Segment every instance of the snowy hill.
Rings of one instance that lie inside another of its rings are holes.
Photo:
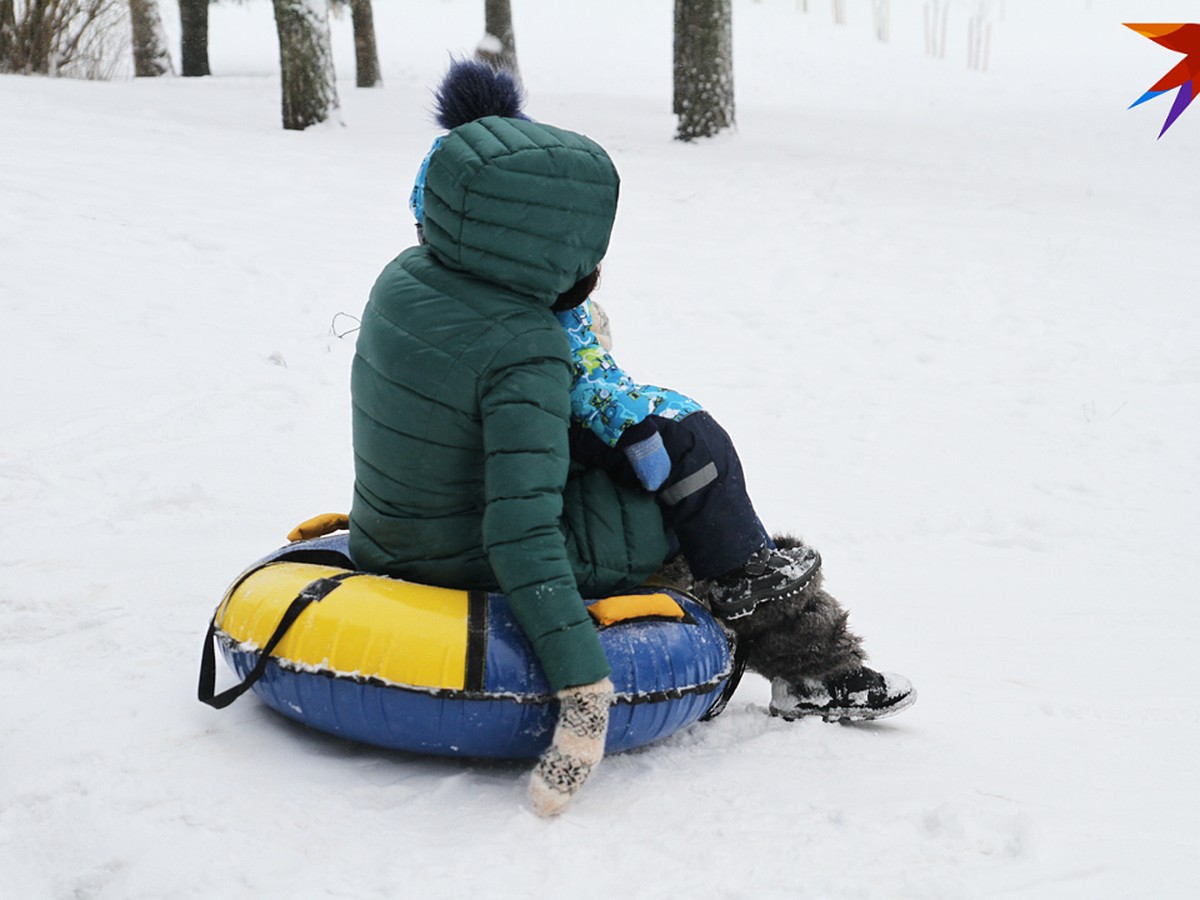
[[[407,191],[434,133],[429,94],[450,53],[469,53],[483,28],[480,2],[375,3],[385,88],[355,90],[348,18],[334,22],[344,126],[282,132],[270,4],[215,5],[210,32],[213,78],[92,83],[0,76],[0,309],[3,313],[0,467],[0,893],[9,898],[492,897],[1188,897],[1200,895],[1194,860],[1200,711],[1191,660],[1199,632],[1200,324],[1195,301],[1200,109],[1190,109],[1157,141],[1171,98],[1125,109],[1179,59],[1120,25],[1123,20],[1187,22],[1194,3],[992,2],[988,71],[966,68],[967,2],[952,5],[945,60],[925,56],[920,3],[893,3],[890,43],[875,40],[868,3],[847,3],[849,22],[835,26],[827,2],[735,2],[738,132],[689,146],[670,141],[671,4],[514,2],[518,48],[535,118],[588,133],[608,148],[623,176],[621,209],[600,296],[613,319],[617,357],[635,376],[687,390],[714,411],[742,448],[752,493],[769,528],[796,530],[823,552],[829,588],[847,604],[878,665],[912,677],[922,699],[897,719],[864,728],[783,722],[766,716],[767,684],[749,677],[723,716],[647,749],[608,758],[564,820],[543,823],[524,807],[525,765],[458,762],[381,752],[302,730],[249,697],[218,713],[193,700],[205,621],[231,577],[310,514],[347,508],[352,484],[348,397],[353,321],[380,267],[413,240]]]

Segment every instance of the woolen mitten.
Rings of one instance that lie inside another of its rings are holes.
[[[574,794],[578,792],[603,757],[610,707],[615,699],[611,679],[606,678],[590,684],[564,689],[555,694],[560,704],[558,719],[552,742],[534,768],[529,785],[529,797],[535,813],[544,817],[554,816],[565,810]]]

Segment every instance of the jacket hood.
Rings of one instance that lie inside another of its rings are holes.
[[[461,125],[446,135],[429,159],[423,198],[423,232],[428,247],[441,264],[550,303],[598,265],[606,253],[616,210],[620,179],[610,158],[598,144],[581,135],[535,122],[491,116]]]

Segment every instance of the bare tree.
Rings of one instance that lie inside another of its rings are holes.
[[[678,118],[677,139],[685,141],[711,136],[733,125],[735,121],[734,85],[733,81],[731,0],[675,0],[674,27],[674,111]]]
[[[181,74],[186,77],[200,77],[210,75],[208,52],[208,26],[209,0],[179,0],[181,27]]]
[[[134,66],[134,77],[155,77],[175,72],[167,48],[157,0],[129,0]]]
[[[519,81],[520,77],[513,26],[510,0],[485,0],[485,35],[477,50],[478,58],[496,68],[502,68],[512,73]]]
[[[272,0],[280,47],[283,128],[291,130],[301,130],[328,119],[339,106],[331,47],[327,0]]]
[[[372,4],[371,0],[350,0],[356,63],[356,87],[374,87],[382,83],[376,43]]]
[[[16,30],[16,22],[14,0],[0,0],[0,72],[12,71],[10,64],[14,54],[13,46],[15,42]]]
[[[102,67],[104,31],[113,19],[118,0],[0,0],[0,72],[52,75],[68,73],[96,76]]]

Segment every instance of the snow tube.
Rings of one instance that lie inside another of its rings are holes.
[[[501,758],[536,758],[549,744],[558,713],[550,687],[502,594],[431,587],[353,570],[345,533],[292,543],[253,565],[231,586],[212,618],[201,664],[199,699],[221,709],[249,689],[276,711],[319,730],[382,747],[436,755]],[[613,753],[645,745],[719,712],[736,682],[732,636],[694,598],[668,589],[646,588],[627,595],[588,602],[610,664],[617,700],[611,712],[606,748]],[[242,682],[216,695],[215,645]]]

